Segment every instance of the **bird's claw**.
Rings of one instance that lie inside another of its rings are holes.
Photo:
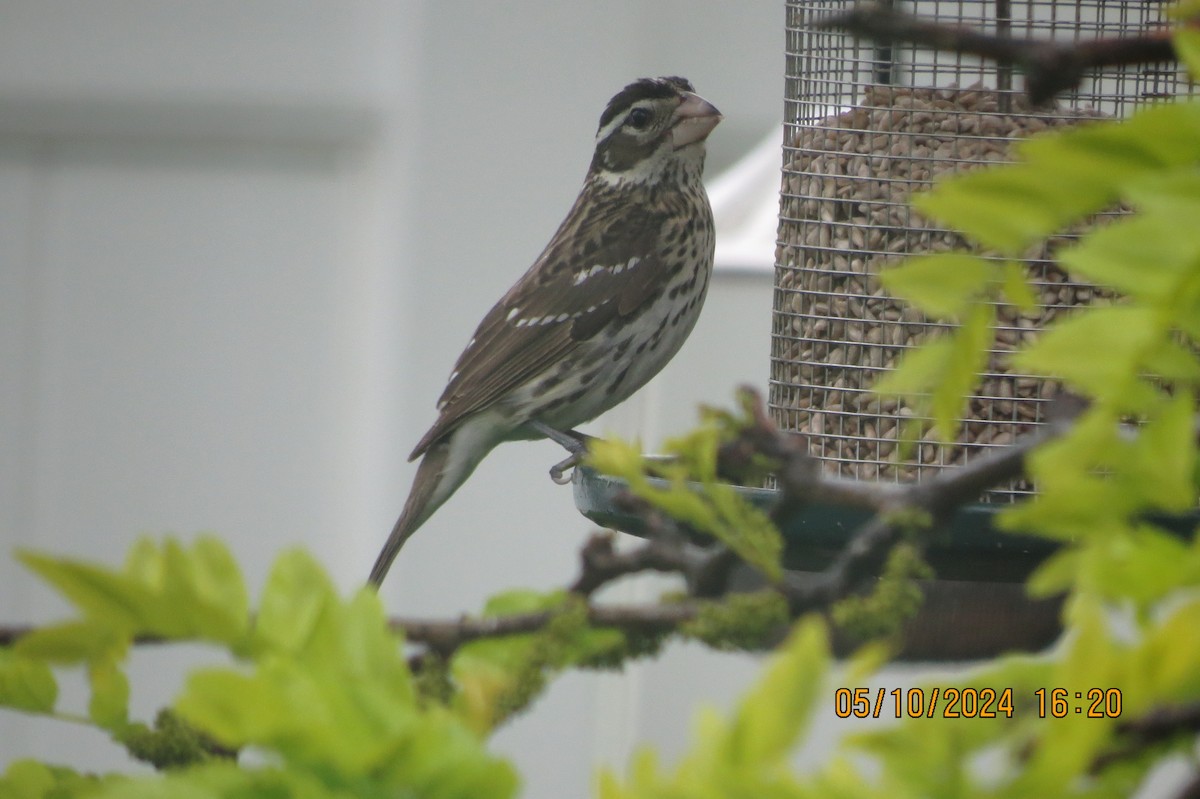
[[[563,485],[568,484],[572,479],[569,472],[581,462],[587,453],[588,444],[592,437],[574,430],[562,431],[535,420],[529,423],[530,427],[547,438],[557,443],[569,452],[569,457],[551,467],[549,471],[550,477],[556,484]]]
[[[552,481],[559,485],[565,485],[571,482],[573,476],[569,473],[581,462],[582,453],[575,453],[550,468],[549,473]]]

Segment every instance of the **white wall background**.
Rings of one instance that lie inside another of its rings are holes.
[[[317,553],[346,591],[360,583],[404,499],[412,472],[404,457],[428,424],[450,366],[483,313],[539,252],[579,189],[599,112],[616,89],[640,75],[685,74],[727,117],[710,141],[710,176],[775,128],[781,106],[783,4],[644,0],[442,3],[435,0],[0,0],[0,545],[0,622],[45,621],[63,612],[63,606],[8,554],[20,546],[116,563],[139,534],[215,532],[229,542],[256,588],[280,549],[301,545]],[[503,446],[405,549],[383,594],[396,613],[446,615],[475,611],[486,596],[514,586],[553,587],[569,579],[590,525],[574,511],[569,489],[550,484],[545,471],[562,453],[542,443]],[[496,747],[519,761],[529,798],[584,794],[595,762],[623,763],[633,743],[648,741],[679,752],[697,699],[725,702],[748,680],[754,661],[679,648],[622,676],[571,675],[497,737]],[[691,423],[696,401],[727,402],[736,383],[766,384],[770,275],[727,272],[718,278],[694,338],[659,381],[592,429],[642,435],[648,446]],[[6,714],[0,716],[2,762],[29,755],[96,769],[129,769],[119,748],[88,732]],[[144,718],[168,700],[189,653],[139,653],[134,710]],[[82,706],[82,689],[70,685],[64,702]]]

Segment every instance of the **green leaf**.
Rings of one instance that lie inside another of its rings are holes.
[[[169,538],[160,546],[145,539],[133,549],[123,572],[91,564],[24,552],[17,555],[25,564],[53,585],[71,601],[88,621],[129,633],[147,634],[168,638],[199,638],[224,642],[234,641],[243,636],[247,621],[246,601],[240,575],[228,554],[215,539],[201,537],[191,551]]]
[[[94,795],[95,799],[260,799],[345,799],[352,796],[371,796],[366,790],[309,772],[276,768],[247,768],[223,761],[169,772],[158,776],[127,780],[110,786],[106,785]]]
[[[644,460],[634,446],[618,442],[596,440],[590,448],[590,465],[602,472],[626,479],[632,493],[673,518],[698,532],[708,534],[725,544],[743,560],[759,569],[771,580],[778,580],[782,572],[780,560],[784,541],[767,513],[747,502],[725,478],[717,476],[717,454],[721,445],[735,438],[743,426],[753,423],[750,397],[743,392],[740,396],[740,415],[707,409],[703,411],[701,425],[690,434],[666,441],[665,451],[676,457],[668,460]],[[765,463],[754,463],[747,470],[751,479],[766,472]]]
[[[780,557],[783,549],[783,540],[767,514],[742,498],[736,488],[718,479],[716,473],[716,453],[722,432],[711,415],[700,428],[691,435],[668,441],[666,450],[680,455],[678,462],[653,463],[653,469],[665,484],[648,478],[641,455],[630,444],[606,440],[593,441],[589,448],[589,463],[599,471],[626,479],[631,492],[673,518],[721,541],[748,563],[761,570],[773,581],[781,575]]]
[[[73,665],[115,655],[123,657],[132,639],[128,631],[112,627],[97,621],[81,622],[68,622],[40,627],[19,639],[14,646],[15,651],[27,656],[60,665]]]
[[[927,393],[940,382],[946,369],[946,364],[954,350],[952,335],[947,334],[923,343],[920,347],[906,351],[896,368],[879,379],[872,388],[875,393],[887,396],[914,397]]]
[[[1124,189],[1124,194],[1141,215],[1151,214],[1172,217],[1184,223],[1194,220],[1197,210],[1200,206],[1200,166],[1194,165],[1149,173],[1128,182]],[[1195,238],[1196,232],[1194,226],[1185,226],[1173,231],[1175,235],[1191,238]]]
[[[1187,22],[1200,13],[1200,0],[1180,0],[1167,9],[1167,19],[1174,21]]]
[[[987,362],[989,347],[991,343],[995,309],[990,303],[978,303],[968,311],[961,325],[950,338],[952,345],[950,360],[945,366],[942,378],[933,388],[932,404],[935,429],[945,441],[950,442],[957,436],[960,419],[964,416],[969,396]]]
[[[734,486],[714,481],[706,484],[707,495],[716,511],[718,520],[717,525],[710,529],[718,539],[724,542],[749,564],[757,568],[771,580],[779,580],[782,575],[781,558],[784,540],[766,512],[757,508],[741,497]]]
[[[1018,257],[1029,246],[1062,229],[1066,225],[1097,212],[1118,199],[1123,186],[1141,175],[1193,163],[1200,154],[1200,109],[1195,102],[1182,102],[1150,106],[1124,121],[1097,122],[1031,138],[1017,146],[1021,163],[968,173],[939,183],[932,191],[914,198],[914,204],[921,212],[941,220],[1011,257]]]
[[[256,676],[248,676],[224,669],[198,670],[189,675],[184,693],[174,706],[180,716],[224,745],[235,748],[255,744],[275,749],[285,757],[297,762],[332,763],[342,773],[361,772],[371,753],[356,748],[360,741],[361,727],[349,724],[343,736],[333,731],[339,716],[331,705],[336,688],[293,663],[278,661],[262,666]],[[298,701],[307,709],[309,717],[301,718],[293,705]]]
[[[846,683],[855,684],[864,683],[886,665],[895,655],[896,642],[878,640],[867,643],[859,647],[845,664],[842,678]]]
[[[1065,795],[1099,754],[1111,732],[1113,720],[1088,718],[1072,713],[1041,726],[1039,745],[1032,750],[1024,770],[1018,772],[1010,795],[1045,796]],[[1064,615],[1072,630],[1072,635],[1045,688],[1066,687],[1073,692],[1097,686],[1108,687],[1121,684],[1119,656],[1109,638],[1103,608],[1094,596],[1075,595],[1068,603]],[[1077,703],[1072,692],[1070,700]]]
[[[1173,44],[1176,55],[1186,66],[1193,81],[1200,80],[1200,32],[1190,26],[1178,26],[1173,33]]]
[[[590,441],[588,447],[588,463],[600,473],[626,478],[641,473],[643,468],[643,459],[638,447],[631,443],[615,439],[597,438]]]
[[[1184,512],[1196,506],[1196,492],[1192,477],[1196,470],[1195,399],[1190,392],[1179,392],[1163,402],[1161,411],[1143,425],[1131,448],[1127,463],[1120,473],[1124,481],[1131,484],[1147,507],[1166,511]]]
[[[1074,586],[1082,569],[1080,552],[1076,549],[1064,549],[1057,552],[1037,566],[1026,582],[1026,586],[1030,596],[1036,598],[1046,598],[1060,595]]]
[[[247,631],[249,616],[249,600],[241,572],[228,549],[212,536],[200,536],[188,551],[176,542],[168,540],[164,546],[165,580],[163,587],[165,601],[179,613],[189,618],[186,630],[207,640],[237,642]]]
[[[1027,472],[1040,489],[1038,496],[1031,501],[1015,504],[1002,512],[998,524],[1006,530],[1033,532],[1065,540],[1098,538],[1120,534],[1129,529],[1127,518],[1139,508],[1139,498],[1119,482],[1112,479],[1113,470],[1128,459],[1130,443],[1119,432],[1120,413],[1110,405],[1093,404],[1062,437],[1038,448],[1027,458]]]
[[[697,715],[692,749],[670,773],[664,772],[654,752],[644,748],[634,756],[625,785],[610,773],[601,773],[599,794],[607,799],[663,797],[765,797],[769,799],[810,799],[866,796],[863,792],[840,794],[802,785],[792,776],[787,766],[790,752],[817,705],[828,695],[823,681],[829,665],[828,641],[822,621],[811,617],[798,623],[786,644],[771,659],[765,671],[726,722],[712,709]]]
[[[544,689],[548,676],[572,665],[607,666],[619,662],[629,649],[625,633],[612,629],[595,629],[588,625],[586,604],[581,598],[560,590],[543,593],[517,589],[489,598],[483,616],[491,617],[540,612],[554,613],[549,622],[539,632],[477,640],[461,646],[452,658],[450,668],[458,691],[451,706],[477,733],[485,734],[516,713],[525,709]]]
[[[1200,256],[1200,229],[1192,223],[1200,206],[1187,213],[1180,213],[1176,210],[1131,216],[1094,231],[1075,246],[1060,251],[1060,261],[1068,270],[1094,283],[1107,286],[1144,301],[1163,303],[1170,301],[1189,272],[1195,269]]]
[[[1200,104],[1193,99],[1179,102],[1158,103],[1144,108],[1122,123],[1113,123],[1080,131],[1085,135],[1104,140],[1110,149],[1125,152],[1129,157],[1136,153],[1143,163],[1142,170],[1128,170],[1121,174],[1122,182],[1128,182],[1140,172],[1159,170],[1165,171],[1182,167],[1192,168],[1200,155]],[[1111,164],[1096,164],[1107,169]]]
[[[889,292],[908,301],[928,316],[944,319],[958,319],[971,307],[973,301],[997,275],[997,266],[982,258],[964,253],[941,253],[931,255],[910,257],[899,266],[880,273],[880,281]]]
[[[404,656],[402,640],[390,631],[386,614],[377,592],[364,586],[354,594],[339,625],[341,630],[340,667],[365,683],[382,689],[388,696],[384,708],[390,706],[409,707],[415,705],[417,700],[411,674]]]
[[[267,580],[251,669],[215,668],[192,673],[175,708],[185,721],[228,747],[257,746],[277,753],[289,767],[310,770],[353,785],[363,780],[380,785],[379,794],[432,795],[465,797],[493,782],[493,792],[507,797],[515,784],[509,767],[485,754],[480,741],[462,721],[441,706],[419,707],[400,642],[390,632],[377,593],[363,588],[345,603],[333,591],[328,578],[308,554],[292,552],[279,557]]]
[[[57,559],[29,552],[19,552],[18,558],[70,600],[84,616],[99,618],[112,625],[132,630],[158,629],[165,624],[158,611],[160,606],[154,593],[146,586],[109,569],[80,562]]]
[[[1195,386],[1200,379],[1200,362],[1192,350],[1180,344],[1170,332],[1164,332],[1163,336],[1145,353],[1141,363],[1142,371],[1159,378],[1178,384],[1187,384]]]
[[[1008,303],[1027,313],[1035,310],[1038,305],[1038,300],[1031,289],[1022,264],[1012,260],[1004,262],[1002,279],[1004,296]]]
[[[1136,607],[1149,608],[1156,602],[1170,596],[1182,588],[1188,588],[1200,582],[1200,554],[1194,542],[1190,547],[1176,536],[1146,524],[1138,524],[1130,534],[1105,540],[1084,555],[1093,562],[1086,564],[1096,570],[1089,583],[1096,585],[1102,594],[1120,602],[1131,602]]]
[[[944,442],[954,440],[970,394],[987,362],[995,310],[990,303],[978,302],[967,311],[963,324],[943,336],[907,352],[893,371],[884,375],[872,388],[877,394],[905,397],[914,408],[934,419],[934,430]]]
[[[128,681],[120,666],[127,655],[132,639],[130,632],[107,625],[98,620],[91,622],[71,622],[39,628],[19,640],[13,648],[18,654],[50,663],[66,665],[87,664],[87,671],[92,692],[89,703],[89,716],[96,725],[107,730],[120,730],[127,722],[128,703],[130,691]]]
[[[89,664],[88,673],[92,693],[88,708],[89,716],[96,725],[109,730],[118,730],[124,727],[128,720],[128,705],[130,693],[129,683],[116,658],[95,659]]]
[[[102,780],[94,776],[81,774],[66,768],[50,766],[29,759],[13,760],[0,778],[0,795],[8,799],[67,799],[71,797],[82,797],[95,795],[96,791],[103,783],[118,784],[124,781],[122,777],[109,777]]]
[[[57,684],[50,669],[45,663],[6,648],[0,648],[0,705],[31,712],[48,713],[53,710],[57,699]]]
[[[1017,257],[1032,243],[1053,233],[1074,217],[1096,210],[1110,198],[1093,177],[1087,174],[1084,185],[1074,185],[1076,181],[1065,177],[1057,170],[1049,171],[1035,170],[1023,164],[1017,167],[981,170],[939,183],[931,192],[914,197],[913,204],[921,213],[946,222],[984,244],[1010,257]]]
[[[1127,306],[1089,308],[1060,321],[1027,348],[1013,355],[1013,364],[1019,370],[1063,379],[1076,389],[1094,397],[1110,400],[1121,409],[1135,412],[1154,400],[1156,392],[1137,375],[1146,356],[1161,340],[1163,333],[1158,316],[1152,309]]]
[[[513,589],[493,596],[488,599],[483,610],[483,616],[492,617],[545,611],[561,607],[567,599],[567,593],[562,590],[547,592],[536,591],[529,589]]]
[[[18,760],[10,764],[0,781],[3,795],[15,799],[43,799],[58,782],[50,767],[32,760]]]
[[[162,542],[146,536],[142,536],[137,539],[126,555],[124,567],[124,574],[141,584],[149,586],[160,586],[164,580],[164,563],[162,553]]]
[[[553,637],[543,632],[480,640],[468,643],[458,649],[451,663],[451,671],[458,689],[453,705],[459,715],[479,734],[486,734],[513,712],[525,706],[533,694],[543,686],[545,671],[558,666]],[[505,592],[489,598],[483,613],[485,618],[552,610],[563,606],[567,598],[563,590],[546,593],[521,589]]]
[[[265,586],[255,626],[256,638],[271,647],[296,655],[312,645],[321,625],[329,623],[325,616],[335,596],[332,583],[309,554],[299,550],[283,553],[274,563]]]
[[[180,716],[224,745],[237,748],[252,743],[273,744],[275,736],[286,729],[290,711],[286,688],[282,679],[269,680],[241,674],[228,669],[198,669],[189,674],[183,694],[174,705]],[[268,670],[275,675],[289,666],[276,662]],[[299,724],[292,732],[297,739],[308,732]],[[288,675],[295,673],[292,667]]]
[[[1141,706],[1161,705],[1170,702],[1191,702],[1200,692],[1200,637],[1193,634],[1200,622],[1200,603],[1193,596],[1167,612],[1162,620],[1150,626],[1130,670],[1138,684],[1131,686],[1128,700],[1132,709]]]
[[[813,709],[827,694],[824,678],[830,662],[829,644],[824,623],[817,617],[809,617],[797,624],[788,640],[772,658],[766,669],[740,703],[726,734],[727,754],[733,763],[744,766],[768,766],[784,759],[810,721]]]
[[[51,790],[55,789],[58,779],[49,766],[32,760],[19,760],[10,764],[0,781],[1,794],[12,799],[41,799],[48,796]]]

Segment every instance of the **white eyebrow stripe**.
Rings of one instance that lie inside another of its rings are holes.
[[[606,125],[597,131],[596,141],[599,142],[605,140],[614,133],[626,123],[631,112],[637,108],[645,108],[653,113],[657,103],[662,101],[651,98],[646,98],[635,102],[618,114]]]

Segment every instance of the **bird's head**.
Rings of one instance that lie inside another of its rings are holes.
[[[703,168],[704,140],[723,118],[717,108],[696,94],[691,83],[680,77],[642,78],[628,85],[610,100],[600,119],[591,169],[592,174],[609,182],[641,182],[653,180],[672,166]]]

